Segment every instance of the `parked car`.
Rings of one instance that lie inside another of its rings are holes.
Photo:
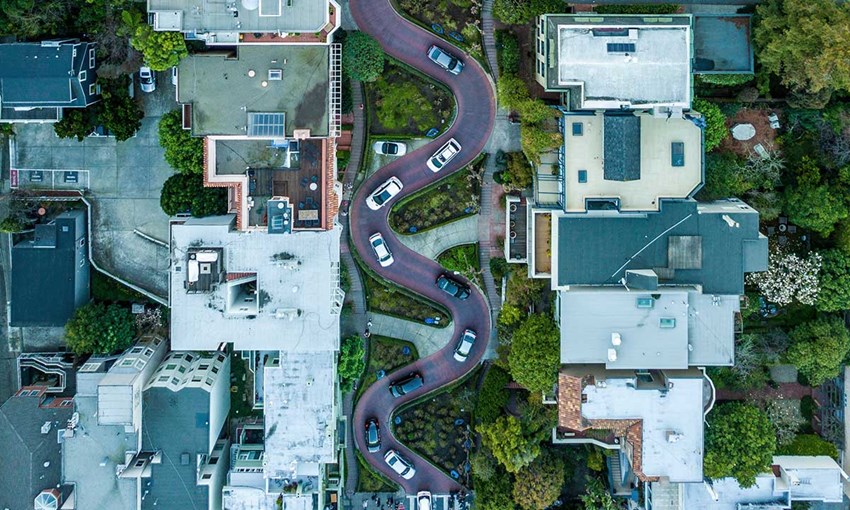
[[[151,68],[146,66],[142,66],[139,71],[140,83],[140,87],[142,91],[148,93],[153,92],[156,88],[156,77]]]
[[[461,151],[461,145],[453,138],[447,142],[428,160],[427,165],[431,171],[435,173],[439,171]]]
[[[463,68],[463,64],[460,60],[441,48],[433,44],[429,49],[427,54],[429,59],[452,74],[459,75]]]
[[[469,287],[458,281],[445,275],[440,275],[437,279],[435,283],[439,288],[448,294],[461,300],[467,299],[470,295],[470,291]]]
[[[382,267],[386,267],[392,264],[394,261],[392,254],[389,250],[383,238],[381,233],[374,233],[369,239],[369,241],[378,260],[378,261]]]
[[[379,451],[381,446],[380,428],[376,419],[371,417],[366,423],[365,429],[367,449],[369,453],[375,453]]]
[[[404,479],[409,480],[415,475],[415,469],[412,463],[403,457],[395,450],[391,449],[384,455],[385,462],[400,476]]]
[[[430,491],[419,491],[417,494],[417,506],[416,510],[432,510],[432,499]]]
[[[406,154],[407,149],[406,144],[401,142],[381,141],[373,143],[373,149],[377,155],[402,156]]]
[[[476,333],[470,329],[466,329],[460,338],[454,352],[454,359],[460,362],[465,362],[467,359],[476,339]]]
[[[376,189],[370,196],[365,199],[368,207],[373,210],[378,210],[399,193],[404,187],[397,177],[391,177]]]
[[[422,376],[418,373],[411,373],[406,377],[392,383],[389,388],[392,395],[397,398],[416,390],[423,386],[424,382]]]

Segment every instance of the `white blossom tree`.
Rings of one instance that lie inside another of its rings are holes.
[[[749,284],[755,285],[768,301],[784,306],[796,302],[807,305],[813,305],[817,298],[819,290],[819,276],[822,264],[822,256],[815,252],[811,252],[804,258],[796,254],[776,248],[770,251],[768,271],[748,274],[746,279]]]

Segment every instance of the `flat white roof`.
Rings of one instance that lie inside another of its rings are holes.
[[[335,462],[334,441],[336,423],[334,382],[336,375],[336,353],[331,351],[312,353],[281,353],[279,367],[265,367],[264,372],[265,477],[270,478],[295,478],[318,476],[320,464]]]
[[[297,495],[293,494],[282,494],[275,492],[270,494],[261,489],[246,487],[227,486],[223,489],[222,506],[223,510],[314,510],[312,494]],[[282,506],[277,506],[278,497],[282,498]]]
[[[636,106],[664,105],[690,107],[691,61],[691,42],[690,27],[682,25],[654,26],[624,23],[620,25],[602,25],[558,24],[558,83],[563,86],[582,85],[583,92],[582,108],[617,108],[624,103]],[[625,46],[610,47],[609,44],[635,46],[625,51],[610,51],[615,48],[619,50]]]
[[[236,350],[269,350],[310,352],[333,351],[338,348],[340,315],[334,311],[332,297],[339,286],[340,226],[328,231],[269,234],[265,232],[243,232],[232,229],[234,215],[188,220],[182,224],[173,223],[171,231],[171,248],[172,262],[170,278],[171,330],[172,350],[215,350],[221,343],[232,342]],[[259,313],[252,316],[237,316],[225,313],[227,285],[223,283],[208,293],[188,293],[185,288],[188,249],[199,248],[222,248],[224,270],[235,277],[249,273],[256,273]]]
[[[596,385],[587,385],[583,391],[587,401],[581,403],[581,412],[585,418],[595,420],[624,420],[641,419],[643,433],[642,446],[642,472],[649,477],[667,477],[674,482],[693,482],[703,480],[703,377],[698,377],[684,378],[669,378],[668,382],[672,384],[666,394],[654,389],[636,389],[631,379],[608,379],[602,387],[598,379]],[[669,437],[675,434],[675,441]]]

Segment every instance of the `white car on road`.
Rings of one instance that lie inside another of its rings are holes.
[[[428,160],[427,165],[432,172],[438,172],[460,152],[462,146],[453,138],[447,142]]]
[[[392,264],[394,261],[393,257],[386,244],[381,233],[375,233],[368,239],[381,266],[386,267]]]
[[[368,207],[373,210],[378,210],[385,205],[403,189],[403,186],[400,180],[396,177],[391,177],[377,188],[370,196],[365,199]]]
[[[153,92],[156,88],[156,77],[154,73],[150,67],[144,66],[139,69],[140,83],[140,87],[142,91],[148,93]]]
[[[415,474],[415,469],[412,463],[400,455],[396,450],[391,449],[384,455],[385,462],[400,476],[404,479],[408,480],[412,479]]]
[[[376,154],[392,156],[402,156],[406,154],[407,149],[406,144],[400,142],[384,141],[378,141],[373,144],[373,149]]]

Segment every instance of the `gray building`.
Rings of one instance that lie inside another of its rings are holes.
[[[95,71],[96,63],[94,43],[69,39],[44,41],[33,43],[14,43],[0,44],[0,96],[0,122],[55,122],[61,119],[64,108],[83,108],[100,100]]]
[[[25,387],[4,403],[0,409],[0,463],[3,467],[3,474],[0,478],[0,509],[25,509],[34,507],[34,501],[38,497],[45,501],[56,500],[61,501],[67,490],[57,489],[61,481],[61,439],[73,411],[73,399],[45,397],[44,388]]]
[[[90,301],[90,266],[87,256],[87,236],[85,210],[73,210],[62,213],[49,223],[36,225],[33,238],[17,243],[12,250],[12,284],[11,325],[16,327],[29,326],[64,326],[76,309]]]

